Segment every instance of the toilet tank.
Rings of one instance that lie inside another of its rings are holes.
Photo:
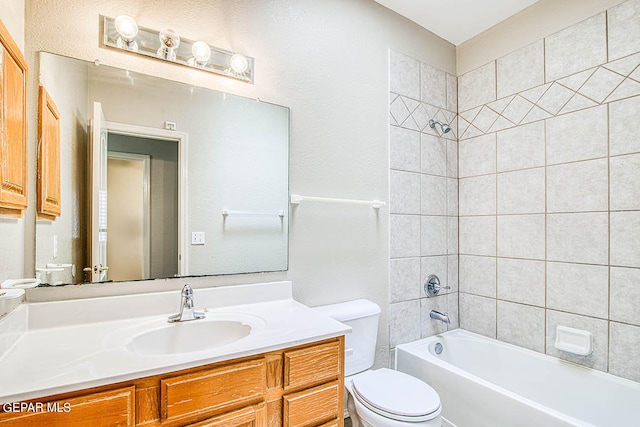
[[[373,302],[365,299],[360,299],[351,301],[316,307],[314,309],[336,320],[346,324],[352,328],[352,332],[345,335],[345,377],[371,368],[374,364],[377,336],[378,323],[381,310],[379,306]]]

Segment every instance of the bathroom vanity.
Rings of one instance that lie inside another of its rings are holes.
[[[310,344],[168,373],[34,400],[43,405],[42,411],[7,413],[0,414],[0,424],[32,426],[41,425],[87,426],[96,423],[100,425],[137,426],[155,425],[170,426],[194,425],[201,426],[340,426],[343,412],[343,336]]]
[[[176,324],[167,324],[165,314],[146,316],[145,310],[166,311],[167,306],[177,307],[179,292],[140,295],[25,305],[0,322],[3,331],[19,329],[21,320],[28,319],[28,326],[18,338],[2,337],[0,344],[2,366],[9,369],[0,370],[0,425],[84,426],[88,425],[147,426],[324,426],[343,426],[344,334],[349,328],[294,301],[291,297],[290,281],[270,284],[251,285],[195,290],[195,300],[198,307],[209,307],[206,319]],[[127,318],[127,309],[144,300],[149,304],[142,306],[143,317]],[[204,330],[221,324],[228,333],[220,332],[210,341]],[[234,338],[234,321],[250,329],[248,333]],[[123,308],[114,318],[106,319],[114,303]],[[78,320],[94,312],[90,322]],[[193,330],[200,335],[194,340],[189,335]],[[180,341],[186,333],[190,341]]]

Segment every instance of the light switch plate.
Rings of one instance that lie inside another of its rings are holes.
[[[191,244],[194,245],[204,245],[205,243],[205,232],[192,232],[192,237]]]

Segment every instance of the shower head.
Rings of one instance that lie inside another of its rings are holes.
[[[430,121],[429,119],[429,126],[432,128],[434,128],[436,124],[440,126],[441,130],[442,133],[445,134],[451,131],[451,127],[447,124],[442,122],[431,119]]]

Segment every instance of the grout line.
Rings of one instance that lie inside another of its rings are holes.
[[[636,324],[628,322],[617,320],[608,320],[609,328],[610,328],[612,324],[620,324],[630,326],[637,328],[640,328],[640,324]]]
[[[458,113],[458,132],[456,144],[456,181],[457,189],[456,193],[457,201],[457,227],[458,231],[457,238],[456,264],[457,274],[457,319],[457,326],[461,328],[461,315],[462,313],[460,307],[460,254],[460,139],[459,124],[461,118]],[[459,79],[456,78],[456,84],[458,100],[457,106],[459,106],[459,84],[458,86]]]
[[[489,255],[466,253],[460,253],[459,257],[467,257],[490,258],[502,259],[518,261],[540,262],[544,262],[554,264],[563,264],[600,267],[609,267],[609,264],[601,264],[581,262],[572,261],[554,260],[546,260],[542,258],[526,258],[510,256],[500,255],[497,256]],[[611,265],[611,267],[618,268],[624,268],[638,270],[640,267],[621,266],[615,265]],[[400,258],[414,258],[412,257],[397,257]],[[442,256],[440,255],[431,255],[434,256]]]
[[[610,156],[603,156],[592,158],[576,160],[569,161],[558,163],[547,164],[543,165],[527,167],[516,169],[499,171],[497,172],[498,175],[531,170],[537,169],[541,169],[547,167],[552,167],[588,162],[598,160],[603,160],[608,159],[611,157],[615,157],[628,156],[636,154],[640,154],[640,150],[639,152],[635,152],[618,154]],[[490,176],[496,174],[496,173],[492,172],[488,173],[479,174],[475,175],[471,175],[460,177],[460,179],[465,179]],[[442,176],[440,175],[434,175],[437,176]]]
[[[544,246],[545,250],[544,259],[544,283],[543,281],[544,289],[543,288],[544,296],[544,307],[545,311],[543,329],[544,344],[543,346],[545,355],[547,352],[547,311],[547,275],[548,253],[547,241],[548,217],[548,203],[547,180],[547,173],[548,169],[547,162],[547,119],[544,122],[544,196],[545,200],[544,211]]]
[[[496,216],[523,216],[546,215],[571,215],[594,214],[599,214],[610,213],[606,210],[599,210],[597,211],[555,211],[546,213],[544,212],[536,212],[514,213],[500,213]],[[459,216],[468,218],[487,217],[494,216],[497,214],[489,213],[483,213],[479,214],[463,214]],[[616,210],[612,212],[640,212],[640,210],[635,209],[633,210]],[[437,214],[432,216],[438,216]]]
[[[500,255],[496,256],[470,253],[460,253],[459,257],[468,257],[491,258],[504,259],[517,261],[544,262],[554,264],[564,264],[599,267],[607,267],[636,270],[640,270],[640,266],[632,266],[611,264],[613,265],[571,261],[555,260],[547,260],[540,258],[537,259],[533,258],[526,258],[510,256]],[[398,257],[393,259],[408,258],[414,258],[412,257]]]
[[[607,162],[608,177],[607,188],[608,218],[608,272],[607,317],[608,322],[607,339],[606,370],[606,372],[609,372],[609,355],[611,351],[611,273],[611,166],[610,155],[611,151],[610,130],[610,108],[607,103],[607,147],[609,160]]]
[[[609,10],[605,10],[605,60],[605,64],[610,62],[609,59]]]
[[[496,172],[494,173],[495,177],[495,194],[496,198],[495,203],[495,250],[496,260],[494,264],[494,275],[495,279],[494,288],[494,292],[496,301],[495,328],[495,335],[498,339],[498,306],[497,302],[498,292],[498,280],[497,257],[499,250],[498,246],[499,242],[498,234],[499,230],[498,225],[498,216],[499,208],[498,203],[499,199],[498,190],[498,181],[497,168],[498,160],[497,137],[497,133],[494,139],[494,165]],[[496,80],[497,78],[497,69],[496,71]],[[496,82],[496,88],[497,86],[497,80]]]

